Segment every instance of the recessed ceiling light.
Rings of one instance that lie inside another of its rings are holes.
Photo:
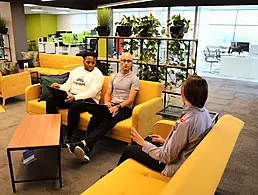
[[[69,14],[71,12],[64,11],[62,11],[57,13],[61,14]]]
[[[55,8],[58,10],[69,10],[69,8]]]
[[[96,8],[103,8],[112,7],[124,5],[138,3],[150,1],[154,1],[152,0],[128,0],[124,1],[121,1],[113,3],[100,5]]]
[[[43,12],[43,10],[41,9],[31,9],[32,12]]]
[[[36,7],[38,5],[32,4],[24,4],[25,7]]]
[[[54,0],[40,0],[43,2],[56,1]]]

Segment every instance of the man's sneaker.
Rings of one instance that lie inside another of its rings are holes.
[[[74,153],[75,152],[75,148],[78,146],[82,147],[83,149],[84,147],[84,146],[82,142],[77,142],[75,143],[66,143],[66,145],[70,153]]]
[[[73,141],[72,137],[65,136],[64,141],[65,144],[70,143],[72,143],[72,139]]]
[[[79,159],[85,162],[89,162],[90,160],[90,154],[87,147],[84,149],[83,148],[85,147],[77,146],[76,145],[74,152],[75,156]]]

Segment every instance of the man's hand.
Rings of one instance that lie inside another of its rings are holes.
[[[130,132],[131,134],[131,139],[132,139],[138,144],[141,146],[143,146],[145,142],[145,141],[137,131],[136,129],[132,127]]]
[[[75,99],[74,95],[73,95],[70,93],[68,93],[67,99],[65,101],[66,103],[70,103],[74,101],[75,101]]]
[[[60,88],[60,85],[57,83],[53,83],[52,82],[51,87],[58,89]]]
[[[166,143],[165,142],[165,138],[164,140],[160,135],[154,134],[148,136],[152,137],[152,141],[154,142],[158,142],[162,144]]]
[[[110,113],[114,113],[118,111],[120,109],[116,106],[113,106],[109,107],[109,109]]]
[[[105,102],[105,106],[106,104],[108,108],[112,107],[111,103],[109,102]]]

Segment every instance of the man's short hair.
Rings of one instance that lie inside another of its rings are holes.
[[[91,56],[95,58],[96,61],[97,59],[97,54],[94,52],[85,52],[82,54],[83,60],[84,58],[84,61],[87,56]]]
[[[194,106],[201,108],[203,108],[207,99],[208,95],[208,86],[207,81],[203,78],[199,76],[195,75],[192,75],[185,80],[183,84],[184,95],[187,101],[191,103]]]

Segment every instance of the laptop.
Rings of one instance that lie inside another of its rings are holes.
[[[89,113],[98,115],[103,116],[101,115],[106,115],[110,114],[111,116],[111,114],[107,106],[107,105],[102,104],[98,104],[89,102],[83,101],[84,104],[87,104],[89,111]],[[118,112],[118,111],[114,113],[112,115],[113,118]]]
[[[66,91],[65,91],[58,89],[48,86],[47,87],[48,89],[52,95],[53,98],[55,102],[60,102],[60,103],[67,99],[67,95],[68,96]]]

